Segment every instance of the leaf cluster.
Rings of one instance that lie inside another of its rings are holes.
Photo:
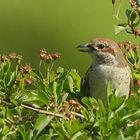
[[[95,100],[94,98],[86,97],[81,99],[80,94],[80,88],[81,78],[76,70],[65,70],[64,68],[60,67],[54,69],[54,64],[60,56],[56,53],[52,54],[47,53],[46,50],[40,51],[40,59],[39,70],[33,69],[30,64],[24,64],[22,61],[21,56],[14,54],[0,56],[0,127],[0,136],[2,140],[15,140],[19,139],[28,140],[64,140],[68,139],[75,140],[93,140],[91,139],[100,140],[117,140],[123,139],[138,140],[140,137],[140,125],[139,121],[140,115],[140,106],[139,93],[140,83],[139,85],[140,77],[140,59],[137,54],[137,48],[129,42],[123,44],[125,55],[131,67],[134,80],[134,86],[133,93],[128,100],[124,97],[117,97],[111,90],[109,85],[108,88],[108,106],[105,106],[101,100]],[[55,60],[51,57],[55,55]]]
[[[119,23],[118,25],[115,25],[115,34],[117,34],[124,31],[130,34],[133,34],[135,37],[140,36],[140,31],[139,27],[140,23],[140,5],[138,0],[130,0],[130,8],[126,9],[125,14],[125,15],[127,19],[127,21],[123,23]],[[121,1],[120,1],[118,9],[117,16],[115,13],[115,17],[119,18],[118,17],[118,15],[120,11],[120,9]],[[113,6],[116,7],[118,1],[116,0],[117,1],[112,1]]]

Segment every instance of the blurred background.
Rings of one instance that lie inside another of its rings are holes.
[[[39,48],[46,48],[47,51],[51,53],[54,52],[59,52],[62,56],[60,60],[58,60],[58,65],[62,66],[68,69],[75,68],[79,71],[81,75],[85,72],[88,66],[92,62],[88,54],[78,52],[76,48],[79,44],[85,43],[89,41],[93,38],[100,37],[110,38],[120,42],[128,40],[139,43],[139,38],[135,39],[134,36],[123,33],[116,35],[114,33],[114,25],[118,23],[126,21],[125,16],[125,9],[128,8],[128,1],[122,1],[120,14],[119,15],[119,19],[117,20],[113,18],[113,8],[110,0],[105,1],[93,0],[87,0],[89,1],[81,0],[19,0],[0,0],[0,52],[3,53],[15,52],[19,54],[23,55],[24,59],[26,63],[32,63],[33,67],[37,68],[39,63]]]

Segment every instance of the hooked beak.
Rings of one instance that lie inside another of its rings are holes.
[[[90,53],[97,50],[93,48],[92,47],[90,43],[84,45],[80,45],[76,48],[78,48],[80,52],[88,52]]]
[[[89,44],[84,44],[86,45],[80,45],[76,48],[78,48],[80,52],[90,52],[91,50],[91,48]]]

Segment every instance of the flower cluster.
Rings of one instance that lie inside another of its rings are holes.
[[[53,53],[51,54],[47,53],[46,49],[45,48],[41,48],[43,49],[40,49],[40,58],[42,61],[47,60],[55,60],[59,58],[60,58],[60,54],[56,52],[57,53]]]
[[[60,112],[64,113],[66,117],[70,119],[74,119],[75,117],[75,113],[74,115],[71,111],[79,113],[81,111],[82,107],[82,105],[75,99],[70,99],[69,101],[65,101],[60,110]]]
[[[130,41],[125,41],[127,42],[119,43],[119,47],[121,48],[123,52],[125,57],[127,57],[129,52],[132,50],[132,51],[136,52],[136,50],[138,47],[138,45],[136,44],[134,44]]]
[[[0,57],[0,62],[4,62],[9,61],[16,60],[17,63],[20,64],[22,59],[22,56],[21,55],[17,55],[17,54],[13,52],[13,53],[8,54],[10,55],[2,54]]]
[[[21,68],[22,72],[25,74],[26,74],[30,73],[32,69],[30,65],[27,64]]]

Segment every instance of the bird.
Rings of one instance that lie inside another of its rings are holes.
[[[110,39],[106,38],[95,38],[90,41],[90,42],[83,45],[79,45],[77,48],[82,52],[86,52],[89,53],[92,59],[92,62],[85,75],[85,76],[81,82],[81,90],[82,96],[93,97],[96,99],[101,99],[106,106],[108,103],[107,91],[108,83],[110,83],[110,87],[113,94],[118,89],[117,95],[115,95],[119,97],[124,95],[127,99],[128,98],[131,92],[133,83],[131,71],[129,66],[127,63],[126,59],[125,59],[121,50],[118,44],[114,41]]]

